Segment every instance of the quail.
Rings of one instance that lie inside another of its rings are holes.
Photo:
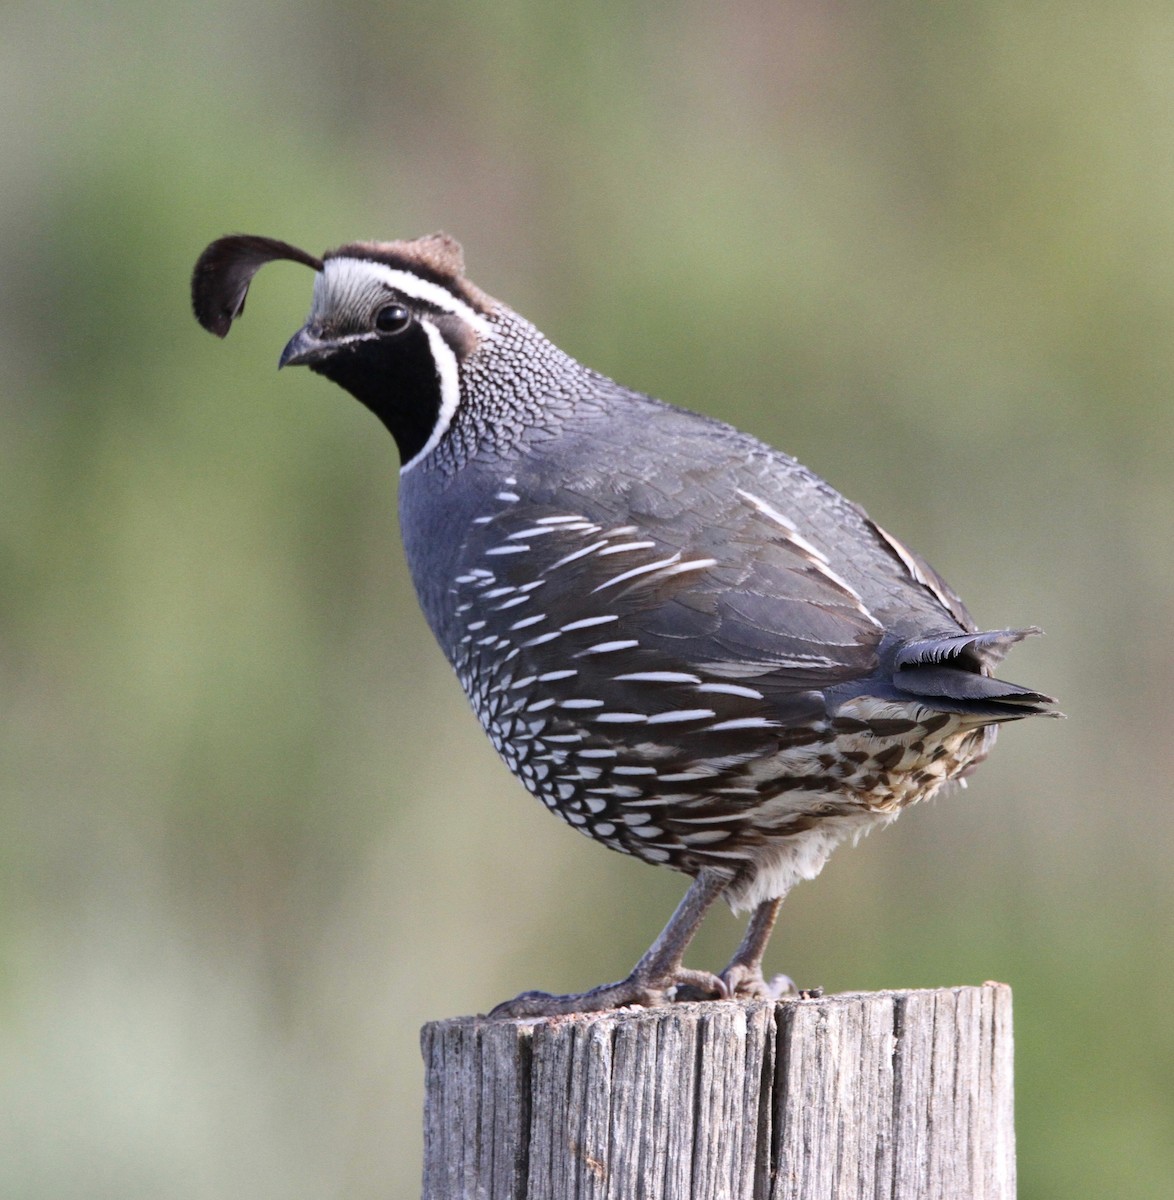
[[[782,900],[796,882],[816,876],[833,849],[966,776],[989,752],[1000,723],[1050,711],[1051,698],[991,674],[1011,645],[1036,629],[979,630],[956,594],[927,563],[796,460],[725,424],[635,392],[576,362],[516,313],[467,280],[460,245],[438,233],[415,240],[350,243],[319,258],[278,240],[241,234],[218,239],[200,255],[192,279],[193,307],[201,326],[224,338],[260,266],[284,258],[316,272],[309,318],[280,354],[279,366],[305,365],[344,388],[375,414],[396,441],[401,459],[399,512],[406,557],[424,614],[498,754],[529,791],[574,828],[612,848],[684,873],[693,881],[665,929],[625,979],[570,996],[528,992],[497,1007],[495,1016],[522,1017],[665,1003],[680,997],[768,996],[780,989],[762,976],[762,957]],[[684,967],[684,954],[706,911],[718,897],[750,915],[744,940],[719,974]]]

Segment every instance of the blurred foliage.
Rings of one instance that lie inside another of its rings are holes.
[[[801,457],[931,557],[987,625],[1040,623],[1050,638],[1016,650],[1010,675],[1060,695],[1070,721],[1013,727],[967,792],[916,812],[832,864],[791,898],[768,965],[833,990],[1005,980],[1015,985],[1021,1194],[1033,1198],[1167,1195],[1174,1175],[1174,1039],[1166,999],[1174,985],[1170,704],[1174,634],[1174,18],[1156,1],[680,5],[391,3],[96,4],[7,5],[0,55],[0,1103],[0,1195],[36,1198],[412,1196],[418,1187],[419,1023],[488,1006],[524,987],[579,988],[623,973],[668,916],[682,882],[596,848],[543,814],[492,756],[416,609],[394,532],[395,450],[367,414],[316,378],[271,369],[308,304],[309,276],[294,265],[271,268],[226,345],[201,333],[187,313],[187,272],[205,242],[234,229],[286,237],[309,248],[446,228],[464,240],[472,276],[589,363],[633,385],[737,422]],[[694,961],[723,962],[739,930],[723,913],[704,930]]]

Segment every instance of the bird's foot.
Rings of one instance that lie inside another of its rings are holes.
[[[739,999],[776,1000],[803,995],[789,976],[778,974],[768,981],[763,976],[760,964],[747,964],[734,960],[720,975],[729,996]]]
[[[656,975],[635,971],[624,980],[599,986],[583,993],[563,995],[554,995],[536,991],[525,992],[511,1000],[499,1004],[488,1014],[490,1018],[519,1019],[611,1010],[627,1006],[654,1007],[665,1006],[679,999],[706,998],[729,998],[727,988],[721,977],[705,972],[678,967],[668,975]]]

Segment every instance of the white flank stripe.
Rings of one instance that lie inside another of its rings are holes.
[[[577,709],[590,709],[604,707],[604,701],[592,699],[572,699],[561,702],[558,706],[562,709],[572,710]]]
[[[599,557],[603,557],[624,552],[641,549],[654,548],[657,544],[652,541],[636,541],[610,546],[600,551]]]
[[[580,619],[567,624],[561,627],[562,632],[570,632],[618,620],[618,616],[613,614]]]
[[[630,579],[669,567],[679,562],[682,553],[678,552],[671,557],[633,568],[616,576],[592,589],[592,595],[597,592],[620,584]]]
[[[648,720],[645,714],[625,712],[612,712],[599,714],[593,720],[599,723],[627,723],[631,724],[638,723],[644,723]]]
[[[552,571],[579,559],[600,549],[607,545],[606,540],[601,540],[577,551],[570,553],[557,561],[546,568],[546,572]]]
[[[719,561],[710,557],[706,559],[693,560],[677,564],[664,571],[665,576],[673,576],[690,571],[707,569],[717,565]]]
[[[574,657],[579,657],[590,655],[602,654],[634,648],[640,644],[637,640],[628,639],[605,642],[596,644],[578,653]]]
[[[527,544],[519,544],[515,545],[501,545],[493,547],[485,551],[486,556],[496,556],[505,555],[529,551],[531,547]]]
[[[440,391],[440,406],[434,427],[426,443],[412,459],[401,467],[401,476],[431,453],[448,429],[455,414],[460,399],[458,368],[455,354],[434,325],[422,317],[419,322],[428,339],[437,373]],[[374,267],[379,264],[366,264]]]
[[[544,644],[555,639],[560,636],[560,631],[552,631],[538,636],[521,643],[521,648],[529,648]]]
[[[536,536],[547,535],[553,533],[554,529],[548,526],[538,526],[508,534],[508,540],[522,540]]]
[[[726,694],[760,700],[764,698],[762,693],[752,688],[732,684],[716,683],[704,683],[697,687],[697,691],[703,693]]]
[[[496,499],[506,502],[517,502],[520,498],[518,494],[510,491],[503,491],[496,494]]]
[[[589,748],[578,751],[576,756],[580,758],[599,759],[609,759],[618,757],[618,752],[611,749],[602,749]]]
[[[648,725],[684,722],[711,718],[717,714],[711,709],[695,709],[693,710],[678,710],[654,714],[648,718]]]
[[[575,515],[554,515],[535,519],[538,525],[556,525],[571,522],[583,522],[583,517]]]
[[[713,732],[757,728],[770,728],[777,727],[778,722],[759,717],[750,717],[727,720],[706,727],[703,732]]]
[[[539,681],[546,682],[556,681],[566,679],[577,675],[578,671],[574,669],[563,669],[549,672],[542,674],[537,677]]]
[[[635,682],[697,684],[701,683],[700,677],[682,672],[664,671],[647,671],[622,674],[614,677],[614,681]],[[700,690],[707,690],[703,686]]]
[[[509,627],[511,631],[517,631],[529,627],[546,619],[546,613],[540,613],[519,620],[513,623]],[[520,597],[519,599],[523,600],[528,599],[528,597]]]

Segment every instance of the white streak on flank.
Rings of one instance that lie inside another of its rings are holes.
[[[536,681],[537,678],[534,674],[520,679],[498,686],[506,687],[510,690],[515,690],[528,687]]]
[[[699,692],[704,693],[723,694],[759,700],[764,699],[763,693],[752,688],[731,684],[709,682],[701,684],[695,689]]]
[[[577,675],[579,672],[574,669],[566,669],[548,672],[537,676],[538,681],[545,682],[551,682],[566,679]]]
[[[484,525],[491,522],[496,518],[492,515],[480,516],[473,519],[473,524],[478,525]]]
[[[564,524],[570,522],[583,522],[583,517],[576,515],[554,515],[535,519],[538,525],[555,525]]]
[[[495,577],[492,572],[484,568],[479,567],[475,567],[470,569],[469,573],[484,579],[487,581],[492,581]]]
[[[599,822],[594,827],[594,832],[597,836],[608,837],[614,834],[616,826],[610,822]],[[603,811],[607,807],[606,803],[596,801],[594,802],[589,800],[588,805],[593,813]],[[594,807],[595,804],[599,804],[598,808]]]
[[[758,512],[767,517],[786,531],[791,542],[806,553],[826,565],[828,561],[827,557],[800,534],[795,523],[763,499],[741,489],[737,489],[737,494],[751,504]]]
[[[654,548],[657,544],[653,541],[636,541],[609,546],[599,552],[599,558],[619,553],[642,549]]]
[[[631,535],[638,532],[638,527],[634,525],[627,525],[629,526],[618,527],[608,530],[605,536],[612,538]]]
[[[681,840],[688,845],[704,845],[727,840],[730,835],[726,830],[708,830],[704,831],[700,830],[689,834],[682,835]]]
[[[612,712],[600,714],[593,719],[597,723],[627,724],[644,723],[648,720],[645,714],[625,712]]]
[[[525,595],[521,595],[510,598],[499,605],[495,606],[496,611],[503,611],[529,601],[530,597]]]
[[[742,729],[763,728],[774,728],[778,726],[778,722],[760,717],[748,717],[722,721],[706,727],[702,732],[716,732]]]
[[[659,713],[649,716],[647,722],[650,725],[676,723],[707,719],[717,715],[713,709],[693,709],[691,710],[677,710]]]
[[[610,759],[618,757],[618,752],[612,749],[594,748],[587,748],[577,752],[576,756],[580,758],[599,759]]]
[[[609,653],[634,648],[640,644],[637,640],[626,639],[606,642],[596,644],[574,655],[575,658],[591,655]]]
[[[493,330],[490,320],[442,286],[424,279],[413,273],[369,260],[349,257],[338,257],[326,260],[323,271],[315,285],[315,309],[318,305],[320,287],[324,304],[327,295],[353,291],[364,292],[369,290],[371,281],[375,280],[407,297],[418,299],[459,317],[472,328],[479,337],[486,338],[492,336]]]
[[[401,467],[401,476],[431,453],[448,429],[456,412],[460,397],[459,373],[455,354],[434,325],[422,316],[419,322],[428,339],[438,379],[440,395],[440,405],[435,424],[427,441],[417,454]],[[373,267],[379,264],[366,264]]]
[[[612,786],[588,789],[591,794],[602,797],[607,796],[623,800],[637,799],[643,794],[640,788],[628,785]]]
[[[592,589],[592,594],[620,584],[630,579],[668,567],[678,563],[682,553],[678,551],[671,557],[633,568],[610,579]]]
[[[828,557],[799,533],[795,523],[760,498],[741,489],[737,489],[737,494],[746,500],[758,511],[773,521],[786,531],[787,539],[806,556],[816,569],[852,599],[856,608],[880,628],[879,624],[865,606],[859,593],[831,567]],[[910,564],[906,555],[894,545],[894,549],[908,568]],[[889,541],[888,535],[883,535]]]
[[[930,591],[949,612],[952,608],[951,603],[934,581],[924,573],[912,554],[900,541],[874,522],[872,522],[874,529],[896,554],[912,578]]]
[[[527,544],[519,544],[515,545],[500,545],[490,548],[485,551],[485,556],[492,556],[505,555],[529,551],[531,547]]]
[[[705,570],[718,565],[718,560],[711,558],[702,559],[683,562],[669,568],[662,573],[667,577],[695,570]]]
[[[519,620],[511,624],[509,628],[512,631],[520,630],[529,627],[546,619],[546,613],[538,613]],[[529,597],[519,597],[518,600],[527,600]]]
[[[561,632],[570,632],[618,620],[618,616],[613,614],[580,619],[569,623],[561,627]]]
[[[602,548],[607,545],[607,540],[602,540],[567,555],[545,568],[545,572],[549,572],[577,560]]]
[[[656,776],[657,773],[655,767],[641,766],[634,766],[620,765],[612,768],[613,775],[634,776]]]
[[[520,500],[520,496],[518,494],[511,491],[502,491],[497,493],[495,498],[505,502],[516,502]]]
[[[535,580],[519,586],[518,590],[522,592],[530,592],[544,585],[545,581],[543,580]]]
[[[486,620],[477,620],[477,621],[468,622],[467,629],[474,632],[484,628],[486,624]]]
[[[555,631],[543,634],[529,640],[521,643],[521,648],[529,648],[544,644],[557,638],[561,635],[561,631]]]
[[[454,582],[461,585],[470,584],[476,582],[477,576],[470,574],[456,576]]]
[[[647,671],[622,674],[613,677],[614,681],[621,682],[635,682],[695,684],[701,684],[700,677],[688,673],[668,671]],[[699,690],[705,690],[704,686]]]
[[[672,856],[669,851],[658,847],[646,846],[648,847],[642,847],[638,853],[640,857],[653,862],[668,862]]]
[[[574,782],[593,782],[599,778],[602,773],[602,769],[598,767],[592,766],[578,765],[574,774],[559,775],[557,779]]]
[[[517,485],[517,478],[514,476],[507,476],[504,481],[507,485],[512,486]]]
[[[546,526],[537,526],[515,532],[508,535],[508,540],[522,540],[533,537],[550,534],[556,531],[552,527]]]
[[[531,713],[539,712],[554,706],[556,702],[553,698],[543,699],[525,707],[524,712]]]
[[[652,819],[651,814],[644,812],[638,812],[634,813],[626,813],[622,815],[623,822],[630,828],[635,828],[649,825]]]
[[[600,708],[604,706],[604,701],[592,699],[570,699],[560,703],[558,708],[568,710]]]

